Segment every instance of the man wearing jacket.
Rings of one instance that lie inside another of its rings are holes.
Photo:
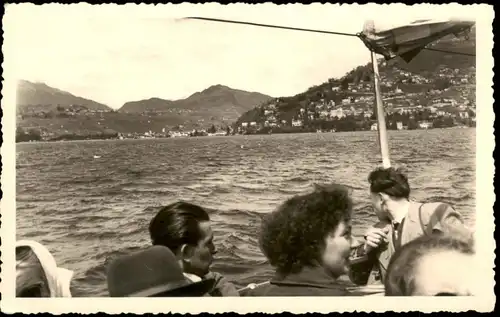
[[[366,241],[356,249],[352,257],[350,273],[351,281],[359,285],[371,284],[379,280],[383,283],[389,262],[393,254],[403,245],[424,235],[430,235],[434,233],[439,233],[456,236],[466,240],[471,240],[474,234],[464,225],[461,215],[448,204],[436,202],[428,203],[421,203],[410,200],[410,188],[407,178],[400,170],[392,168],[378,168],[371,172],[368,178],[370,185],[370,194],[373,206],[379,221],[368,229],[364,237]]]

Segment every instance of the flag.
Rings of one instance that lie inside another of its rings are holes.
[[[386,60],[399,56],[408,63],[423,49],[429,44],[441,38],[450,34],[458,35],[465,32],[468,32],[475,22],[470,20],[460,19],[439,20],[433,19],[425,19],[397,25],[382,26],[382,23],[375,24],[373,20],[366,21],[363,30],[360,34],[360,38],[369,49],[374,52],[383,55]]]

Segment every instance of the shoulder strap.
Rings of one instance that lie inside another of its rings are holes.
[[[442,219],[444,214],[448,208],[449,206],[448,204],[442,203],[437,206],[430,218],[428,228],[430,228],[431,233],[432,232],[432,228],[434,228],[437,223]]]
[[[422,208],[424,205],[424,203],[422,203],[419,208],[419,220],[421,227],[422,230],[425,235],[427,235],[427,232],[426,227],[423,222],[422,217]]]
[[[427,227],[424,223],[422,217],[422,208],[425,204],[421,204],[419,208],[419,217],[421,228],[425,235],[430,235],[432,231],[432,230],[435,226],[442,218],[449,205],[445,203],[440,203],[432,213],[430,216],[429,221]]]

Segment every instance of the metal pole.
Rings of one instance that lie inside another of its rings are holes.
[[[374,82],[374,86],[376,106],[376,113],[378,125],[377,129],[379,138],[379,143],[382,159],[383,168],[387,168],[391,166],[389,156],[389,150],[387,132],[385,116],[385,112],[383,106],[383,102],[380,87],[378,66],[377,62],[376,53],[371,52],[371,58],[373,67],[374,77],[373,75]]]

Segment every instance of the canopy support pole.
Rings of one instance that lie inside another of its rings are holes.
[[[378,131],[379,143],[382,159],[382,164],[384,168],[388,168],[391,166],[389,156],[389,150],[387,132],[385,114],[383,106],[383,102],[381,92],[379,78],[380,80],[377,60],[375,52],[371,51],[371,59],[373,67],[374,77],[373,75],[375,95],[376,105],[376,113],[378,125],[377,130]]]

